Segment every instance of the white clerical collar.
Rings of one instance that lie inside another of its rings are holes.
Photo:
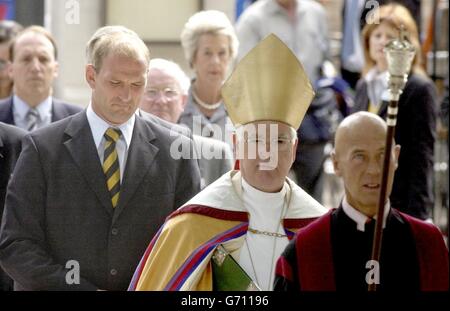
[[[343,210],[348,217],[354,221],[357,225],[357,230],[360,231],[364,232],[365,230],[365,225],[366,223],[370,218],[353,207],[348,203],[346,196],[345,195],[342,204]],[[383,224],[383,229],[385,228],[388,215],[390,211],[390,201],[388,200],[385,205]],[[374,218],[375,220],[377,215],[375,215]]]
[[[262,203],[266,202],[267,205],[269,202],[278,201],[282,201],[284,198],[286,194],[287,188],[286,181],[284,184],[282,188],[279,192],[272,193],[270,192],[266,192],[259,190],[251,185],[246,181],[244,177],[242,177],[242,182],[243,194],[256,203],[260,202]]]
[[[112,125],[108,123],[100,117],[94,112],[90,103],[87,108],[86,114],[91,130],[96,147],[98,149],[103,138],[104,134],[109,127],[117,128],[121,130],[122,136],[125,140],[128,149],[130,147],[132,136],[135,120],[135,114],[132,114],[128,121],[120,125]]]

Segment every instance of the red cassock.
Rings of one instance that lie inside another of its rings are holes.
[[[290,256],[286,252],[278,259],[276,271],[277,282],[288,284],[299,284],[298,290],[307,291],[336,291],[335,270],[333,259],[332,231],[332,210],[298,232],[297,236],[291,242],[294,247],[289,250],[295,252],[295,256]],[[449,291],[449,273],[448,252],[441,233],[438,228],[433,225],[396,211],[411,229],[412,238],[414,239],[419,271],[419,287],[421,291]],[[297,258],[294,261],[288,258]],[[282,288],[286,286],[278,286]]]

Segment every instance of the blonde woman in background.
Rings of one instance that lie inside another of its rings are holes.
[[[181,34],[181,41],[187,61],[195,74],[189,91],[188,102],[184,111],[180,118],[179,123],[187,125],[195,134],[225,141],[231,138],[227,136],[225,131],[227,123],[231,125],[228,119],[226,110],[223,104],[220,91],[228,70],[236,56],[238,47],[238,41],[231,23],[224,13],[213,10],[199,12],[190,17]]]
[[[391,198],[391,204],[401,211],[424,220],[429,219],[434,202],[432,186],[433,182],[433,158],[435,137],[436,115],[436,91],[433,83],[427,76],[421,63],[422,59],[417,26],[409,11],[404,7],[398,4],[390,4],[379,7],[379,23],[366,24],[362,33],[362,41],[365,58],[365,65],[362,78],[357,85],[356,90],[354,111],[367,111],[375,113],[385,118],[388,104],[388,80],[387,63],[383,48],[392,39],[398,37],[401,24],[405,27],[411,43],[415,46],[416,52],[411,71],[399,101],[399,109],[395,137],[396,143],[402,146],[399,159],[399,166],[395,174],[394,183]]]

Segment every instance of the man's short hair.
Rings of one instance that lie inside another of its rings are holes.
[[[14,60],[14,51],[15,45],[18,39],[24,35],[29,33],[33,33],[39,35],[41,35],[48,39],[51,43],[53,47],[55,61],[57,58],[58,52],[56,42],[54,38],[50,32],[48,30],[41,26],[35,25],[30,26],[25,28],[16,35],[13,39],[9,48],[11,61]]]
[[[86,55],[88,64],[92,64],[97,72],[101,69],[102,63],[105,57],[112,53],[116,55],[121,55],[137,59],[141,59],[145,61],[148,68],[148,66],[150,59],[150,53],[148,48],[142,40],[134,31],[122,26],[104,26],[106,27],[99,28],[93,35],[87,44],[86,51]]]
[[[153,69],[157,69],[167,73],[173,77],[179,84],[183,95],[187,95],[189,90],[190,84],[190,80],[184,71],[180,67],[177,63],[165,59],[159,58],[155,58],[150,61],[149,70]]]

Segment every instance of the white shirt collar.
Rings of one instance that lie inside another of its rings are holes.
[[[267,7],[268,11],[274,13],[278,12],[282,12],[285,13],[286,11],[277,1],[273,0],[269,1],[268,0]],[[296,1],[296,11],[299,11],[299,7],[301,6],[301,1]]]
[[[366,221],[370,218],[358,210],[351,206],[348,202],[346,197],[345,195],[342,204],[343,210],[348,217],[354,221],[357,225],[357,230],[360,231],[364,232],[365,231],[365,227]],[[388,200],[385,205],[383,224],[383,229],[385,228],[388,215],[390,211],[390,201]],[[374,218],[375,220],[377,215],[375,215]]]
[[[364,79],[365,79],[367,83],[369,83],[375,80],[378,80],[383,81],[383,85],[384,83],[387,87],[389,74],[387,70],[380,73],[376,67],[374,67],[368,71]]]
[[[90,103],[86,110],[86,114],[91,130],[96,147],[98,149],[103,138],[104,134],[109,127],[119,128],[122,132],[122,136],[125,140],[128,149],[130,147],[135,121],[136,114],[132,114],[132,115],[128,121],[118,126],[114,126],[108,123],[100,117],[94,112]]]
[[[31,107],[23,100],[18,96],[15,93],[13,96],[13,109],[16,116],[23,120],[26,116],[28,112]],[[39,114],[39,116],[41,120],[45,120],[47,116],[51,116],[52,108],[52,97],[50,96],[36,106],[36,108]]]

